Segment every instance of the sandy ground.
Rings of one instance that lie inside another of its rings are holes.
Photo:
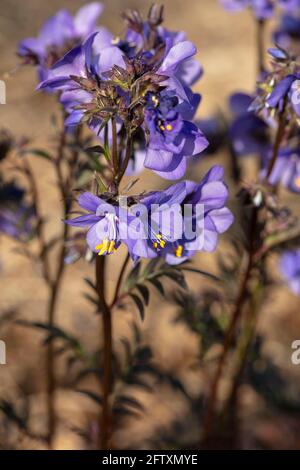
[[[198,117],[205,117],[219,109],[226,112],[227,95],[236,90],[252,91],[256,75],[254,38],[255,28],[248,14],[230,15],[223,11],[216,0],[165,0],[166,26],[174,30],[185,30],[198,47],[198,56],[206,72],[195,88],[203,97]],[[208,385],[200,370],[193,367],[199,352],[199,338],[182,324],[169,326],[174,314],[173,310],[155,296],[148,310],[146,321],[141,325],[135,312],[117,312],[114,316],[114,336],[116,350],[121,350],[121,337],[130,336],[129,322],[133,317],[143,331],[144,341],[151,344],[157,361],[163,368],[182,380],[191,394],[195,396]],[[7,78],[7,104],[0,107],[0,123],[18,135],[26,135],[35,140],[35,145],[49,145],[50,114],[57,112],[54,99],[35,91],[36,81],[35,70],[23,67]],[[5,367],[0,366],[0,391],[3,396],[17,395],[19,383],[25,376],[30,382],[34,395],[33,402],[39,417],[43,400],[44,383],[42,365],[43,357],[42,336],[19,327],[4,326],[0,332],[0,337],[6,339],[8,363]],[[14,253],[15,243],[1,238],[1,311],[15,306],[23,318],[40,320],[45,318],[45,300],[47,293],[39,275],[24,258]],[[0,0],[0,36],[1,52],[0,75],[13,70],[18,62],[15,53],[17,41],[35,34],[44,20],[62,6],[74,11],[84,2],[73,0],[54,0],[50,2],[11,0]],[[151,437],[173,420],[193,423],[192,429],[197,429],[197,416],[191,414],[186,401],[166,385],[158,385],[154,395],[139,392],[139,399],[147,406],[143,419],[135,419],[115,434],[118,445],[136,447],[150,446]],[[299,381],[300,369],[290,365],[290,343],[300,335],[299,302],[286,288],[274,292],[261,315],[260,327],[267,335],[266,351],[289,376],[291,381]],[[67,269],[60,298],[57,318],[59,325],[75,333],[79,331],[88,350],[92,351],[98,343],[98,320],[89,304],[81,294],[84,290],[82,279],[91,275],[91,266],[81,261]],[[48,220],[48,237],[61,228],[58,197],[54,187],[54,176],[48,164],[41,160],[32,160],[42,196],[42,209]],[[57,394],[57,410],[68,422],[85,424],[95,411],[89,400],[65,389],[60,389]],[[151,1],[133,1],[103,0],[106,7],[101,22],[120,35],[123,31],[119,14],[125,7],[138,7],[146,12]],[[57,437],[57,448],[83,448],[85,443],[75,434],[62,425]],[[164,184],[147,171],[140,180],[136,189],[159,187]],[[192,177],[201,176],[213,162],[227,162],[225,154],[203,160]],[[261,423],[257,431],[271,436],[271,443],[281,441],[275,431],[279,424]],[[215,270],[215,256],[199,254],[196,262],[205,270]],[[120,265],[120,256],[109,259],[109,285],[114,284],[114,274]],[[192,282],[194,290],[198,292],[208,283],[193,277]],[[254,414],[250,394],[250,405],[246,403],[244,412],[249,418]],[[63,383],[63,370],[61,366],[58,371],[59,382]],[[292,425],[285,421],[285,425],[289,430]],[[245,180],[250,177],[246,171]]]

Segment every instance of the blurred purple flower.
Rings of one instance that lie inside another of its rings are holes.
[[[280,259],[279,264],[279,268],[281,273],[285,279],[289,287],[294,294],[300,296],[300,249],[296,249],[298,250],[292,250],[284,252]]]
[[[208,142],[208,147],[203,151],[203,155],[213,155],[225,144],[227,135],[226,123],[224,117],[220,114],[216,114],[211,117],[204,119],[196,119],[195,124],[199,127],[206,137]]]
[[[240,11],[247,7],[252,8],[254,13],[256,17],[260,20],[266,19],[272,17],[274,10],[274,2],[271,0],[220,0],[220,2],[225,9],[229,11],[235,12]]]
[[[52,17],[45,22],[39,34],[36,38],[27,38],[20,42],[18,48],[18,54],[25,59],[26,63],[33,63],[39,66],[40,80],[46,79],[48,69],[68,51],[77,44],[84,40],[90,34],[95,31],[97,19],[101,14],[103,10],[102,4],[97,2],[92,2],[80,8],[74,17],[66,10],[60,10]]]
[[[35,219],[36,214],[33,206],[24,201],[25,191],[17,186],[13,183],[3,183],[1,179],[0,184],[0,232],[17,239],[26,240],[32,237],[34,233],[36,218]]]
[[[290,14],[286,14],[281,17],[279,26],[274,33],[274,42],[281,47],[286,49],[290,49],[293,42],[295,41],[300,42],[300,16],[294,16]]]
[[[232,122],[229,127],[229,136],[233,149],[237,155],[243,156],[251,154],[264,154],[270,145],[270,138],[267,124],[252,111],[248,110],[250,105],[253,101],[253,97],[244,93],[236,93],[231,96],[229,102],[230,109],[234,117]]]
[[[278,0],[279,6],[285,10],[291,12],[296,11],[300,9],[300,0]]]
[[[300,194],[300,154],[299,150],[287,149],[281,149],[271,174],[269,178],[269,182],[273,185],[281,184],[283,186],[293,192]],[[262,161],[263,167],[260,175],[262,179],[265,177],[267,171],[268,165],[272,155],[272,151],[270,150],[263,156]]]
[[[300,73],[296,73],[287,75],[278,82],[275,86],[272,92],[266,101],[267,106],[271,108],[276,108],[280,110],[282,109],[285,98],[289,101],[297,116],[300,116]]]

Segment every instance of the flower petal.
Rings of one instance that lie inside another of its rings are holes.
[[[84,192],[86,193],[81,194],[78,199],[78,204],[83,208],[88,211],[96,213],[97,209],[103,202],[100,198],[96,196],[89,192]]]

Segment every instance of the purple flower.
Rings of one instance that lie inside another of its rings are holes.
[[[140,198],[137,204],[133,205],[130,209],[130,213],[134,216],[139,216],[132,228],[142,236],[134,237],[131,243],[131,249],[134,254],[135,258],[153,258],[158,256],[162,256],[171,247],[173,242],[182,236],[183,223],[182,218],[181,205],[186,195],[186,182],[179,182],[162,191],[154,191]]]
[[[115,252],[122,242],[126,244],[132,258],[135,260],[140,257],[149,258],[156,257],[159,253],[159,248],[164,247],[168,240],[172,240],[172,236],[169,232],[165,237],[162,233],[162,220],[166,217],[168,212],[183,200],[185,193],[185,183],[178,183],[177,187],[173,186],[164,191],[157,191],[139,198],[135,201],[130,201],[129,205],[120,202],[123,200],[111,202],[87,192],[82,194],[78,200],[78,205],[90,213],[65,221],[70,225],[78,227],[89,227],[86,238],[89,246],[92,251],[101,255],[111,254]]]
[[[15,239],[24,239],[26,240],[33,236],[36,219],[35,218],[36,213],[33,206],[24,201],[25,192],[13,183],[4,183],[0,180],[0,232],[1,232]]]
[[[201,131],[191,122],[184,119],[185,112],[181,108],[178,97],[169,92],[164,92],[158,95],[149,94],[145,112],[145,123],[149,133],[149,143],[147,147],[145,162],[145,167],[154,170],[161,176],[167,179],[179,179],[185,174],[187,158],[197,155],[201,152],[208,146],[208,142]]]
[[[158,92],[145,93],[136,101],[138,105],[142,104],[143,108],[138,110],[139,125],[144,123],[147,139],[145,162],[146,167],[158,172],[162,176],[168,179],[176,179],[181,177],[185,174],[187,157],[196,156],[205,149],[208,144],[202,133],[190,120],[193,116],[200,101],[200,96],[191,92],[176,76],[177,67],[181,64],[195,52],[195,48],[193,44],[187,41],[175,44],[164,54],[156,73],[150,72],[153,67],[144,56],[128,60],[117,46],[112,46],[112,38],[106,30],[102,29],[98,33],[91,36],[84,44],[73,49],[50,70],[46,81],[41,84],[39,88],[61,89],[61,100],[69,114],[65,125],[76,125],[85,118],[93,131],[99,135],[99,130],[103,121],[101,111],[99,107],[99,98],[106,92],[107,72],[113,67],[112,71],[127,77],[129,72],[125,67],[134,68],[135,72],[130,72],[137,75],[137,70],[141,69],[140,75],[134,76],[135,81],[146,79],[146,86],[154,87]],[[130,105],[131,96],[126,84],[115,88],[109,92],[119,102],[128,109]],[[105,109],[118,106],[108,98],[103,98]],[[123,123],[118,113],[118,124],[120,129]],[[161,82],[158,77],[167,78]]]
[[[248,110],[254,98],[244,93],[235,93],[230,97],[229,106],[234,118],[229,128],[229,136],[234,150],[236,154],[242,156],[252,154],[261,154],[267,151],[270,144],[270,138],[267,124],[252,111]]]
[[[293,41],[300,41],[300,20],[299,16],[294,16],[290,14],[286,14],[281,17],[280,23],[277,29],[274,34],[274,42],[280,46],[286,49],[290,49]]]
[[[124,54],[118,47],[112,45],[112,41],[113,37],[109,31],[104,28],[99,28],[98,32],[93,34],[81,45],[74,48],[70,51],[49,70],[47,79],[39,85],[38,89],[61,90],[61,101],[69,115],[64,123],[68,126],[73,126],[79,124],[88,108],[93,106],[95,91],[98,81],[104,79],[103,74],[108,71],[114,66],[125,66],[123,58]],[[98,128],[101,123],[100,119],[90,120],[91,127],[97,132]]]
[[[273,185],[280,184],[292,192],[300,194],[300,154],[299,150],[287,149],[281,149],[271,174],[269,178],[269,182]],[[263,157],[262,161],[263,163],[263,168],[261,172],[261,178],[265,177],[269,162],[272,155],[272,151],[270,149]]]
[[[292,292],[296,295],[300,295],[300,249],[291,251],[287,251],[281,256],[279,264],[280,271],[287,283]]]
[[[220,0],[220,2],[225,9],[229,11],[235,12],[240,11],[247,7],[252,8],[255,15],[257,19],[261,20],[266,19],[272,17],[274,10],[274,2],[271,0]]]
[[[286,76],[278,82],[266,102],[269,107],[273,108],[282,109],[285,98],[290,102],[292,107],[297,115],[300,116],[300,73],[295,74],[290,74]]]
[[[220,148],[224,145],[226,141],[227,133],[226,124],[222,115],[220,114],[216,114],[204,119],[196,119],[195,123],[203,132],[207,139],[209,144],[207,148],[203,152],[204,155],[212,155],[219,151]]]
[[[186,33],[182,31],[176,32],[170,31],[160,25],[163,22],[162,9],[158,9],[154,4],[150,9],[147,20],[143,21],[139,15],[135,12],[129,11],[125,16],[128,25],[128,29],[125,35],[125,40],[119,39],[119,47],[123,48],[127,55],[131,57],[140,53],[145,53],[149,56],[153,56],[158,48],[164,48],[163,57],[164,61],[168,55],[168,61],[172,57],[176,59],[179,53],[179,49],[186,48],[187,55],[185,60],[178,65],[175,75],[183,85],[190,87],[201,77],[203,70],[199,62],[192,57],[195,53],[195,46],[187,40]]]
[[[113,254],[123,241],[126,245],[133,260],[163,256],[170,264],[178,263],[191,256],[197,251],[212,251],[216,248],[219,234],[225,232],[233,222],[233,216],[225,204],[228,197],[228,191],[223,181],[224,172],[222,167],[216,166],[209,171],[200,184],[187,181],[177,183],[162,191],[154,191],[144,195],[126,199],[126,205],[123,198],[113,198],[107,194],[100,198],[90,193],[83,193],[78,200],[79,205],[89,213],[65,222],[75,227],[88,227],[87,236],[87,243],[92,251],[100,255]],[[201,205],[201,212],[196,208]]]
[[[64,221],[69,225],[77,227],[89,227],[86,238],[90,249],[99,255],[113,254],[121,244],[121,231],[125,229],[122,227],[123,221],[127,219],[123,213],[123,209],[118,205],[114,205],[108,202],[104,199],[96,196],[88,192],[86,192],[78,197],[78,203],[80,207],[88,211],[88,214],[69,220]],[[126,239],[122,241],[126,243]]]
[[[184,214],[184,237],[176,241],[171,245],[166,246],[164,253],[167,262],[171,264],[178,264],[191,257],[198,251],[212,252],[216,249],[219,235],[225,232],[231,225],[234,219],[232,213],[225,205],[228,198],[228,191],[227,187],[223,181],[224,175],[224,169],[220,166],[213,166],[200,183],[195,183],[191,181],[186,181],[186,195],[182,203]],[[188,205],[192,210],[190,216],[186,216],[184,209]],[[192,226],[196,234],[195,236],[186,236]],[[196,208],[199,204],[202,209],[198,215]]]
[[[291,12],[298,10],[299,10],[300,6],[300,0],[278,0],[279,6],[285,10]]]
[[[60,10],[52,17],[47,20],[43,26],[37,38],[29,38],[25,39],[19,43],[18,54],[29,62],[39,65],[40,78],[44,80],[47,76],[47,70],[69,50],[70,48],[79,43],[95,30],[97,18],[101,15],[103,8],[102,4],[97,2],[93,2],[80,8],[74,17],[66,10]]]

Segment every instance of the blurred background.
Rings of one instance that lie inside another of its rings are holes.
[[[201,430],[201,412],[204,398],[208,392],[210,363],[219,351],[220,345],[217,340],[203,360],[204,338],[192,328],[188,316],[188,301],[182,307],[165,302],[156,293],[152,298],[143,324],[134,309],[115,311],[113,319],[115,350],[120,357],[124,357],[124,337],[132,345],[137,345],[132,324],[137,324],[139,349],[146,356],[151,349],[151,365],[160,372],[151,375],[149,389],[121,383],[116,388],[128,389],[141,405],[134,413],[124,413],[115,436],[116,445],[122,448],[182,448],[195,445]],[[269,262],[276,285],[265,298],[259,313],[258,334],[246,380],[241,384],[238,414],[239,426],[238,447],[243,448],[300,448],[300,367],[291,363],[291,343],[300,337],[300,302],[283,283],[277,271],[277,259],[275,255]],[[165,26],[171,30],[184,30],[198,48],[198,58],[204,68],[204,74],[193,90],[203,95],[197,118],[205,119],[218,112],[228,115],[228,96],[235,91],[254,92],[256,76],[255,24],[247,11],[232,16],[222,9],[217,0],[165,0]],[[45,319],[46,290],[40,276],[26,259],[16,252],[16,243],[1,234],[0,257],[0,338],[7,343],[7,364],[0,367],[0,397],[23,409],[25,396],[31,410],[32,427],[43,429],[45,380],[42,365],[44,359],[43,334],[6,320],[10,316],[39,322]],[[36,73],[33,67],[17,67],[16,45],[21,39],[37,34],[43,22],[62,7],[74,12],[85,3],[79,0],[54,0],[50,2],[11,0],[0,0],[0,40],[1,50],[0,77],[4,76],[7,87],[7,105],[0,105],[0,125],[20,136],[27,136],[35,142],[35,146],[49,146],[51,114],[58,114],[54,97],[36,92]],[[56,395],[57,414],[61,417],[54,447],[60,449],[89,449],[89,438],[92,434],[97,405],[87,397],[74,392],[65,375],[65,363],[62,359],[57,365],[58,389]],[[92,351],[98,344],[98,319],[84,295],[83,278],[92,276],[90,264],[80,260],[67,269],[60,297],[57,317],[59,326],[80,335],[87,349]],[[49,238],[60,228],[61,216],[51,166],[41,159],[33,159],[32,164],[38,179],[43,214],[46,218]],[[138,8],[144,15],[151,5],[150,1],[103,0],[105,10],[98,23],[105,25],[117,35],[123,35],[123,24],[120,15],[125,8]],[[0,448],[43,448],[43,444],[17,432],[5,415],[0,415]],[[204,156],[188,175],[192,179],[200,178],[211,165],[219,162],[228,168],[230,158],[224,150],[212,156]],[[197,254],[195,264],[200,268],[213,273],[218,273],[217,258],[229,248],[223,238],[216,254]],[[210,289],[211,281],[191,274],[188,281],[200,305],[203,300],[202,294]],[[136,190],[163,187],[166,183],[146,170],[137,184]],[[113,285],[122,255],[109,256],[109,285]],[[255,176],[255,161],[243,159],[243,181],[252,181]],[[283,191],[282,200],[297,210],[297,199]],[[236,186],[231,184],[229,171],[227,181],[231,189],[231,207],[235,205]],[[82,379],[81,388],[98,387],[91,378]],[[226,395],[230,374],[222,382],[222,392]],[[173,295],[177,287],[173,285],[168,287]]]

